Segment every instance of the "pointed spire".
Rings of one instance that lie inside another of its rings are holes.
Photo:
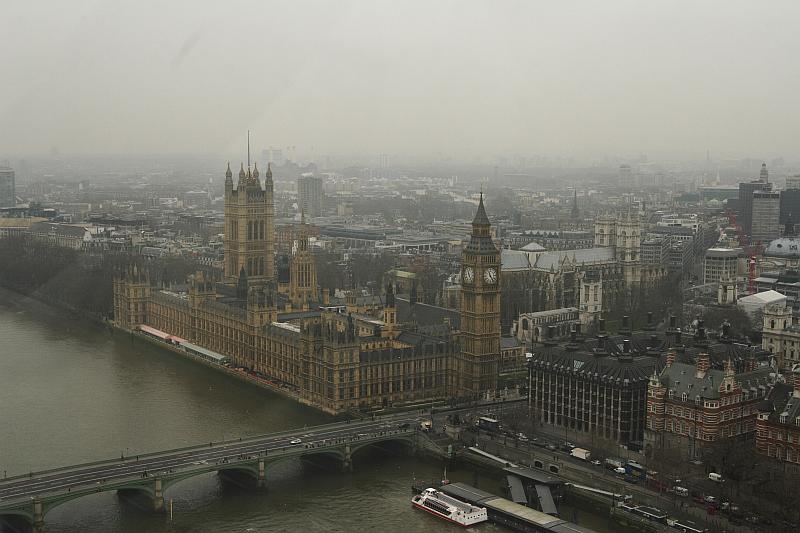
[[[481,190],[479,203],[477,211],[474,219],[472,223],[473,226],[479,225],[483,225],[487,226],[491,224],[486,213],[483,200],[483,194]]]
[[[228,160],[227,164],[227,168],[225,173],[226,179],[228,179],[232,178],[232,172],[230,167],[230,163]]]
[[[243,163],[241,163],[239,175],[239,178],[242,179],[246,178],[246,174],[244,168]]]
[[[259,173],[257,168],[257,164],[255,161],[253,164],[253,169],[252,176],[256,181],[259,177]]]
[[[265,178],[271,180],[273,175],[272,174],[271,168],[271,164],[272,163],[268,162],[268,167],[265,176]]]

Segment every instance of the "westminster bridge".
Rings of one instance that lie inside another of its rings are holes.
[[[69,501],[91,494],[108,491],[140,493],[146,496],[156,511],[164,510],[164,491],[180,481],[210,472],[226,473],[250,478],[254,487],[266,487],[268,467],[282,461],[311,456],[327,456],[340,462],[343,469],[352,469],[353,455],[361,449],[393,441],[404,443],[411,450],[425,447],[441,454],[440,449],[421,430],[422,417],[405,413],[371,420],[341,422],[222,442],[213,442],[196,446],[71,466],[0,479],[0,519],[23,519],[31,525],[34,532],[42,531],[46,514],[54,508]]]

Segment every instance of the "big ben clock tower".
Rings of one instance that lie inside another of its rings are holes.
[[[459,395],[477,396],[484,392],[494,390],[497,386],[498,362],[500,355],[500,252],[495,245],[490,234],[490,223],[486,214],[481,193],[477,212],[472,223],[472,233],[469,242],[462,253],[460,332],[461,340],[461,354],[458,364],[458,383]]]

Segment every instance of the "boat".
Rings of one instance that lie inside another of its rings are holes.
[[[466,527],[474,525],[488,520],[487,509],[482,507],[477,507],[442,493],[432,488],[427,488],[421,493],[412,497],[412,505],[416,507],[450,522]]]

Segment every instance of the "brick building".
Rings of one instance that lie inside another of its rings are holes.
[[[700,457],[703,447],[719,439],[733,437],[750,438],[754,432],[759,403],[765,399],[773,384],[772,368],[767,365],[754,367],[755,359],[738,372],[732,360],[726,362],[723,370],[712,368],[711,356],[706,353],[699,354],[695,364],[677,362],[678,353],[672,351],[667,354],[665,367],[658,373],[653,373],[649,381],[647,393],[647,423],[645,433],[646,445],[653,450],[673,448],[685,453],[690,458]]]
[[[786,384],[776,384],[765,401],[761,403],[756,423],[756,449],[761,453],[782,462],[800,464],[800,364],[793,369]]]

